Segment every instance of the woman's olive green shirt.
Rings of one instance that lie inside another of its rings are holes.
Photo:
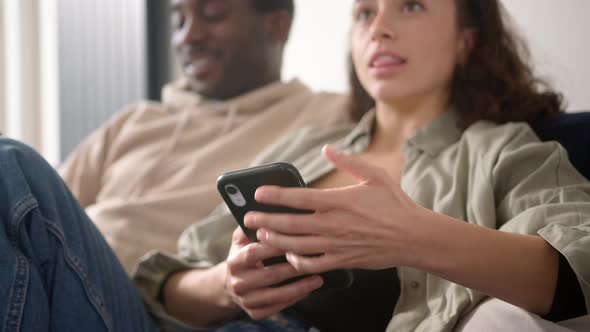
[[[520,123],[498,124],[481,120],[462,131],[458,125],[458,115],[452,110],[444,113],[419,131],[402,148],[405,162],[401,185],[403,190],[417,203],[436,212],[474,224],[507,232],[541,236],[567,259],[576,275],[584,294],[586,305],[590,309],[590,183],[577,172],[568,160],[566,151],[556,142],[541,142],[527,124]],[[182,327],[167,316],[157,297],[164,279],[172,272],[192,267],[205,268],[223,261],[229,251],[231,235],[236,227],[234,219],[224,206],[220,206],[210,216],[187,229],[180,239],[176,257],[154,251],[144,257],[135,273],[134,279],[151,310],[159,319],[164,330],[180,331]],[[450,331],[461,317],[481,301],[486,296],[473,290],[413,268],[399,267],[397,271],[401,285],[401,292],[387,331]],[[355,154],[362,153],[369,145],[376,112],[370,112],[357,124],[325,129],[308,127],[278,142],[257,159],[252,165],[281,161],[293,163],[300,171],[306,182],[310,183],[331,172],[334,167],[319,153],[324,144],[330,143],[342,151]]]

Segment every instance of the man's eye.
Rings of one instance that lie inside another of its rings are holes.
[[[423,4],[417,1],[408,1],[404,3],[403,8],[403,12],[408,13],[422,12],[425,8]]]
[[[213,22],[221,21],[227,17],[230,11],[228,7],[220,5],[208,5],[210,6],[205,6],[202,11],[202,17],[208,21]]]
[[[185,16],[179,13],[174,13],[172,16],[171,22],[174,29],[180,29],[184,26],[185,22]]]

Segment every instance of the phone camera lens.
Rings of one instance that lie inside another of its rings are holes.
[[[236,187],[231,185],[227,185],[229,186],[226,186],[226,190],[228,194],[233,195],[237,194],[238,191]]]

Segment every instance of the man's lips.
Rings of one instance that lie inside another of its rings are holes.
[[[197,77],[204,75],[210,71],[216,61],[215,57],[209,56],[199,56],[197,57],[193,57],[188,59],[184,61],[184,65],[186,72],[193,76]]]

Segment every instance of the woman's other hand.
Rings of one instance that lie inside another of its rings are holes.
[[[233,235],[231,248],[226,263],[225,290],[234,302],[253,319],[264,319],[292,305],[306,297],[311,292],[321,286],[323,282],[321,276],[311,276],[280,286],[274,286],[288,279],[302,275],[302,272],[298,271],[288,263],[281,263],[263,267],[262,261],[268,258],[284,255],[284,252],[260,243],[249,243],[242,230],[238,228]]]

